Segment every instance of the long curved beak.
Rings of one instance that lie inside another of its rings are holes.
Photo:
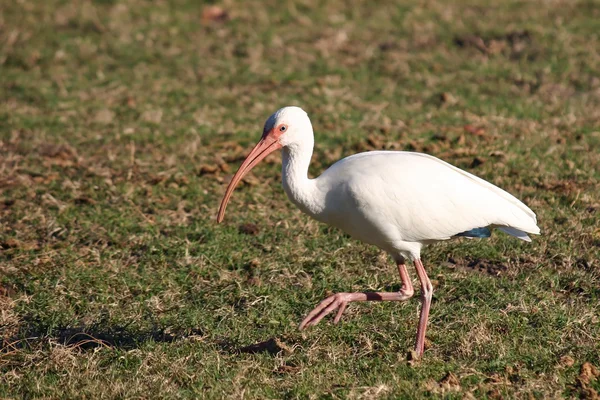
[[[268,155],[274,151],[282,147],[272,130],[263,136],[244,161],[232,179],[228,186],[220,206],[217,218],[217,222],[219,223],[223,221],[224,216],[227,205],[232,194],[237,185],[248,172],[256,165]]]

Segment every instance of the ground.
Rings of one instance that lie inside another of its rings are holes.
[[[88,0],[15,0],[0,3],[0,398],[436,398],[598,398],[600,357],[600,4],[596,1],[342,1],[227,1],[205,4],[196,1]],[[458,239],[428,247],[422,255],[435,289],[425,357],[418,363],[406,359],[413,346],[420,304],[418,296],[405,303],[352,304],[337,327],[328,318],[312,330],[298,331],[298,323],[322,298],[336,291],[399,289],[394,263],[384,253],[305,217],[287,200],[280,184],[280,155],[270,156],[235,192],[223,225],[215,223],[220,198],[230,177],[262,132],[262,124],[271,113],[284,105],[299,105],[309,113],[315,127],[316,147],[310,174],[314,176],[340,157],[371,149],[401,149],[427,152],[503,187],[529,205],[537,214],[542,233],[529,244],[497,232],[490,240]]]

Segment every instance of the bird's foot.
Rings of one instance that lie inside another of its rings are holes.
[[[369,292],[347,293],[338,293],[328,297],[324,300],[314,309],[307,315],[298,328],[301,330],[307,327],[316,325],[327,315],[336,309],[339,309],[334,320],[334,324],[337,324],[340,320],[344,311],[349,303],[355,301],[404,301],[413,296],[413,291],[412,286],[405,286],[398,292]]]
[[[321,303],[310,312],[300,324],[299,329],[301,330],[307,327],[316,325],[327,315],[336,309],[339,309],[334,320],[334,324],[337,324],[340,320],[342,315],[346,308],[348,303],[352,301],[360,301],[365,295],[362,293],[338,293],[324,299]]]

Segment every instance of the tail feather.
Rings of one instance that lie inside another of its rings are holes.
[[[531,242],[531,240],[529,236],[524,232],[518,229],[510,227],[498,227],[496,228],[508,234],[516,237],[522,240],[529,242]]]

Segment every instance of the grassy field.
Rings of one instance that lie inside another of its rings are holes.
[[[599,1],[389,1],[224,1],[213,6],[195,1],[90,0],[57,1],[14,0],[0,3],[0,398],[376,398],[598,398],[600,358],[600,7]],[[261,134],[264,121],[276,108],[298,104],[310,114],[315,128],[316,146],[310,173],[314,176],[343,156],[370,149],[401,149],[428,152],[496,184],[518,196],[536,212],[543,235],[528,244],[498,233],[489,240],[456,240],[428,247],[422,256],[435,288],[426,353],[422,362],[407,363],[407,352],[413,347],[420,302],[352,304],[338,327],[329,318],[310,330],[298,332],[298,323],[325,295],[338,291],[399,289],[396,268],[384,253],[307,218],[288,201],[280,185],[280,155],[272,156],[235,192],[223,225],[215,224],[218,204],[232,173]]]

